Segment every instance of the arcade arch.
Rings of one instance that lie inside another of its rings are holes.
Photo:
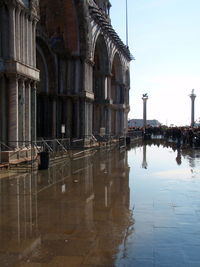
[[[93,77],[93,89],[94,95],[93,116],[93,133],[94,135],[99,134],[104,134],[107,132],[106,125],[105,120],[106,122],[107,110],[105,104],[108,97],[108,82],[109,66],[108,53],[105,41],[103,36],[99,35],[96,42],[94,56]]]

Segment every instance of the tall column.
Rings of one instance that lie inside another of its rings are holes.
[[[7,130],[7,120],[8,122],[7,111],[8,104],[7,95],[7,90],[6,81],[4,76],[3,74],[2,76],[0,72],[0,82],[1,87],[0,94],[0,140],[4,142],[7,142],[7,135],[8,137]]]
[[[51,105],[52,104],[53,113],[52,111],[52,133],[51,133],[53,138],[57,138],[55,137],[59,136],[60,132],[61,132],[61,126],[58,130],[57,132],[57,128],[58,126],[57,123],[57,105],[55,97],[52,101]],[[59,130],[59,134],[58,133]]]
[[[29,41],[30,43],[29,38],[29,33],[30,35],[29,28],[29,19],[27,14],[25,14],[25,63],[28,64],[29,64],[29,56],[30,58],[29,51]]]
[[[24,37],[24,25],[23,21],[24,22],[23,18],[24,14],[23,16],[23,11],[21,11],[20,16],[20,61],[23,62],[24,62],[24,41],[23,43]]]
[[[191,127],[194,127],[195,123],[195,101],[196,95],[194,94],[194,90],[193,88],[191,95],[190,93],[191,103]]]
[[[10,24],[9,31],[10,29],[9,35],[10,33],[9,37],[10,51],[10,57],[13,59],[17,58],[16,57],[16,41],[15,24],[15,7],[11,4],[9,7],[9,26]]]
[[[147,105],[148,95],[147,94],[143,94],[142,101],[143,99],[143,127],[146,127],[147,125]]]
[[[36,67],[36,26],[37,22],[35,19],[32,23],[32,37],[31,35],[32,39],[32,58],[31,56],[32,60],[31,65],[34,67]]]
[[[9,79],[9,90],[8,115],[9,119],[8,120],[8,136],[9,146],[16,148],[18,147],[18,142],[17,142],[19,137],[18,134],[18,80],[16,76],[11,76]]]
[[[20,13],[21,11],[18,7],[16,10],[16,26],[15,24],[16,30],[16,59],[20,61],[20,51],[21,53],[20,44],[20,29],[21,31],[20,22]]]
[[[19,83],[18,94],[18,132],[19,144],[20,146],[24,146],[25,136],[25,83],[24,79],[21,79]]]
[[[22,14],[23,24],[23,40],[22,38],[23,46],[23,52],[22,50],[23,54],[23,62],[26,63],[26,22],[25,13]]]
[[[36,84],[35,82],[31,84],[31,141],[33,141],[33,142],[37,140],[37,126],[36,122],[37,110],[37,105],[36,107],[37,101],[37,97]]]
[[[26,84],[25,91],[25,140],[27,141],[26,145],[30,145],[31,137],[31,89],[30,82],[29,80]]]
[[[32,66],[33,66],[33,22],[30,18],[29,27],[29,31],[30,37],[29,42],[30,40],[29,47],[30,52],[29,57],[29,65]]]
[[[75,129],[76,133],[76,137],[79,137],[80,135],[80,123],[79,108],[79,101],[77,98],[74,102],[74,105],[75,109],[74,107],[75,112],[74,116],[75,120],[75,126],[76,124]],[[89,125],[89,129],[91,128]],[[90,119],[89,124],[91,121]],[[89,107],[90,109],[90,106]]]

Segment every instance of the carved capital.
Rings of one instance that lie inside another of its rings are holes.
[[[31,0],[30,5],[32,12],[35,16],[39,16],[39,12],[40,14],[39,10],[40,12],[39,7],[39,0]]]

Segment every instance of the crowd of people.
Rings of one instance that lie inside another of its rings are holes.
[[[129,129],[130,132],[137,131],[142,131],[144,139],[150,139],[154,136],[159,136],[164,139],[168,140],[172,139],[171,140],[177,143],[177,146],[186,145],[188,145],[192,147],[200,147],[200,127],[168,127],[166,126],[154,127],[149,126],[145,128],[135,128],[133,127]]]

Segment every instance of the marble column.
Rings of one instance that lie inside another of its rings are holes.
[[[7,142],[7,119],[8,121],[7,114],[7,107],[8,103],[7,98],[7,90],[5,76],[0,74],[0,83],[1,87],[0,94],[0,140],[4,142]]]
[[[30,46],[29,42],[30,44],[29,37],[29,33],[30,35],[29,28],[29,21],[28,14],[25,14],[25,62],[28,66],[29,64],[29,55],[30,57],[29,52],[29,44]]]
[[[18,80],[16,76],[14,76],[9,78],[9,89],[8,114],[8,136],[9,146],[16,148],[18,147],[18,142],[17,142],[19,138],[18,127]]]
[[[26,63],[26,21],[25,14],[24,12],[22,17],[23,21],[23,39],[21,40],[23,43],[23,52],[22,50],[23,54],[23,62]]]
[[[24,79],[22,79],[19,81],[18,96],[18,136],[19,144],[20,146],[24,146],[25,136],[25,83]]]
[[[35,20],[33,21],[32,30],[32,37],[31,35],[32,43],[32,66],[36,68],[36,27],[37,21]]]
[[[77,98],[74,102],[74,109],[75,113],[74,115],[75,123],[75,127],[76,137],[79,137],[80,135],[80,123],[79,108],[79,101]]]
[[[36,118],[37,114],[37,95],[36,84],[35,82],[31,84],[31,141],[35,142],[37,139],[37,126],[36,122],[37,116]]]
[[[10,5],[9,8],[9,27],[10,25],[9,30],[10,30],[9,35],[10,53],[10,57],[13,59],[17,58],[16,57],[16,40],[15,23],[15,7],[12,5]]]
[[[57,126],[57,117],[56,119],[57,115],[57,106],[56,99],[54,98],[51,103],[52,105],[53,112],[52,113],[52,130],[51,135],[53,138],[57,138],[55,137],[60,136],[61,130],[61,126],[59,126],[61,125]],[[57,132],[57,127],[59,127],[59,128]]]
[[[25,140],[27,141],[26,145],[30,146],[31,136],[31,89],[30,82],[29,80],[26,84],[25,91]]]
[[[28,25],[29,34],[28,39],[29,37],[28,42],[29,42],[28,49],[28,64],[31,66],[32,49],[32,21],[30,17],[29,16]]]
[[[16,30],[16,58],[19,62],[21,58],[20,57],[21,52],[20,45],[20,33],[21,29],[20,24],[20,13],[21,11],[18,7],[16,10],[16,26],[15,24]]]
[[[191,103],[191,127],[194,127],[195,123],[195,100],[196,96],[194,92],[194,90],[193,88],[191,95],[190,93]]]
[[[147,125],[147,102],[148,98],[147,94],[143,94],[142,101],[143,99],[143,127],[146,127]]]
[[[24,36],[24,32],[23,17],[23,11],[21,11],[20,16],[20,61],[23,62],[24,60],[23,56],[24,46],[23,40]]]

